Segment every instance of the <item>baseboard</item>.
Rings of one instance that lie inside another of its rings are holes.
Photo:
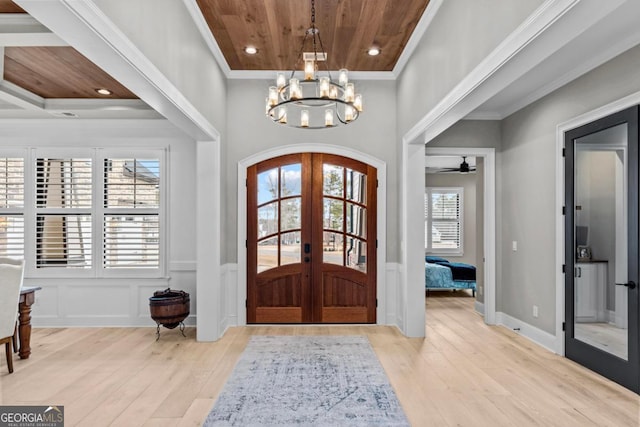
[[[501,326],[505,327],[514,331],[535,343],[556,354],[556,336],[537,328],[511,316],[505,313],[497,312],[496,315],[496,323]]]
[[[474,308],[476,312],[483,316],[484,316],[484,303],[480,302],[476,300],[474,303]]]

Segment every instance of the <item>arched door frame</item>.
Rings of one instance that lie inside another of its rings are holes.
[[[387,319],[387,312],[396,312],[398,307],[391,307],[387,311],[387,303],[390,298],[387,297],[386,268],[386,162],[362,152],[345,147],[326,144],[295,144],[282,146],[260,152],[239,161],[238,166],[238,190],[237,257],[238,261],[237,280],[237,326],[246,326],[246,317],[247,279],[246,275],[247,261],[247,253],[245,244],[247,237],[247,195],[246,190],[247,168],[252,165],[268,159],[288,154],[309,152],[333,154],[354,159],[369,164],[377,169],[378,181],[377,216],[377,237],[378,241],[376,274],[377,284],[378,305],[376,314],[377,324],[396,324],[391,319]]]

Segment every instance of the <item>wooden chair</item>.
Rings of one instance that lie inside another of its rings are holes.
[[[9,373],[13,373],[13,358],[12,343],[14,346],[16,331],[16,320],[18,312],[18,306],[23,279],[24,271],[24,261],[0,257],[0,344],[5,344],[6,357]]]

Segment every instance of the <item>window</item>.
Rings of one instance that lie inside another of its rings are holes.
[[[163,168],[164,150],[128,150],[124,152],[108,149],[36,149],[22,151],[14,157],[0,151],[0,255],[26,259],[28,271],[40,277],[81,276],[107,277],[114,276],[155,277],[164,275],[163,251],[164,185]]]
[[[25,206],[24,202],[25,194],[24,178],[25,174],[24,165],[24,158],[17,155],[14,157],[0,157],[0,256],[4,257],[19,258],[24,258],[24,210]]]
[[[127,268],[159,268],[160,256],[159,224],[160,192],[160,162],[158,158],[104,158],[104,191],[103,234],[104,238],[103,265],[104,269]]]
[[[36,258],[36,269],[56,268],[67,268],[90,269],[92,265],[92,158],[81,158],[37,157],[36,163],[35,199],[36,211]]]
[[[457,254],[461,255],[463,251],[462,230],[463,216],[462,218],[463,188],[437,188],[427,187],[425,191],[425,252],[448,254]]]

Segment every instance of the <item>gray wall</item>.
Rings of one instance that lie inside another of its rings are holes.
[[[437,13],[398,79],[398,129],[400,138],[418,122],[541,4],[543,0],[444,0]]]
[[[397,262],[399,249],[397,218],[400,214],[398,206],[398,171],[395,134],[396,124],[395,81],[355,81],[356,85],[364,97],[364,111],[358,120],[350,125],[324,131],[311,131],[285,127],[273,123],[264,116],[264,103],[268,86],[274,82],[262,80],[230,80],[228,86],[228,143],[225,148],[223,163],[226,169],[223,181],[223,243],[223,263],[237,262],[237,165],[239,161],[257,153],[281,146],[304,143],[314,143],[344,146],[373,156],[387,163],[387,249],[386,254],[388,262]]]
[[[631,94],[640,91],[640,45],[628,51],[503,120],[502,127],[501,180],[502,203],[497,204],[503,208],[497,222],[502,234],[498,236],[499,272],[497,309],[552,334],[555,334],[555,222],[556,218],[555,205],[556,180],[554,171],[556,159],[556,129],[559,124]],[[532,308],[534,304],[539,306],[539,318],[532,318]],[[515,239],[519,244],[517,253],[511,250],[511,243]]]

